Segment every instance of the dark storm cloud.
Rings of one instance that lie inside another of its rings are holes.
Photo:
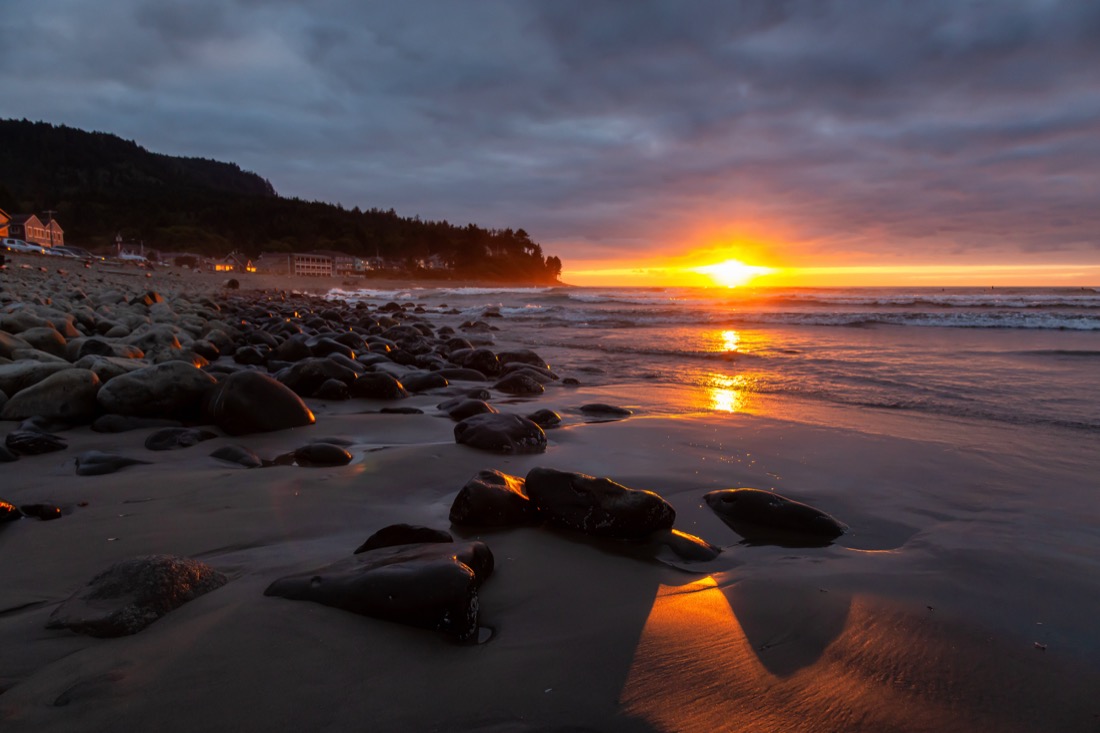
[[[571,255],[612,256],[662,249],[700,221],[735,229],[747,220],[782,225],[792,256],[838,251],[854,255],[1077,251],[1100,257],[1100,3],[1045,0],[951,1],[656,2],[353,2],[105,0],[101,3],[9,1],[8,14],[41,43],[0,51],[0,113],[116,132],[157,151],[229,159],[270,178],[281,193],[455,221],[526,228],[544,243],[582,241]]]

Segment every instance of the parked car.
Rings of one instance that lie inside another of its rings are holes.
[[[61,246],[56,246],[52,248],[53,252],[66,256],[86,260],[100,260],[104,258],[95,255],[84,248],[72,245],[63,245]]]
[[[11,238],[3,238],[2,243],[3,247],[9,251],[23,253],[44,254],[44,249],[40,246],[30,244],[24,240]]]

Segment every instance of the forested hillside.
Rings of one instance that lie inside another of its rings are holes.
[[[347,209],[332,204],[279,197],[269,181],[236,165],[212,160],[159,155],[111,134],[23,120],[0,120],[0,207],[10,214],[54,211],[69,243],[95,248],[109,246],[120,232],[125,240],[141,241],[151,248],[219,255],[238,249],[253,257],[264,251],[336,250],[363,257],[379,256],[409,265],[437,255],[458,275],[552,283],[560,275],[561,263],[557,257],[547,257],[523,229],[488,230],[470,223],[463,226],[400,216],[395,211]]]

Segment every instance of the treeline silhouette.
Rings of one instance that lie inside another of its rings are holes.
[[[0,120],[0,206],[10,214],[53,212],[64,229],[66,242],[98,250],[113,246],[116,236],[164,251],[186,251],[219,257],[237,249],[254,258],[263,251],[290,252],[333,250],[365,258],[382,258],[412,273],[431,259],[444,264],[449,275],[528,282],[557,282],[563,265],[558,257],[546,255],[522,228],[500,230],[399,216],[394,210],[347,208],[327,203],[280,197],[268,180],[228,162],[156,154],[114,135],[25,120]]]

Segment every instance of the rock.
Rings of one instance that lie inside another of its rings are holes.
[[[389,374],[378,372],[361,375],[349,385],[351,396],[355,398],[390,400],[407,398],[408,394],[401,382]]]
[[[319,400],[342,401],[350,399],[350,391],[348,385],[344,382],[337,379],[327,379],[313,392],[312,397]]]
[[[709,507],[735,532],[751,542],[773,542],[777,544],[828,544],[847,530],[845,525],[823,511],[772,492],[751,488],[736,488],[713,491],[705,494],[704,498]]]
[[[177,420],[154,418],[143,418],[108,414],[95,419],[91,425],[91,429],[96,432],[107,433],[118,433],[141,429],[169,427],[180,427],[181,423]]]
[[[144,444],[147,449],[155,451],[173,450],[191,447],[205,441],[219,437],[216,433],[208,430],[197,428],[167,427],[150,434]]]
[[[628,409],[601,403],[590,403],[580,407],[580,411],[585,414],[610,420],[625,418],[632,415],[633,411]]]
[[[65,337],[52,327],[34,327],[20,333],[19,337],[36,349],[50,354],[56,357],[66,358],[67,344]]]
[[[314,442],[296,449],[293,453],[294,460],[299,466],[308,467],[321,467],[346,465],[352,461],[353,457],[343,446],[320,442]]]
[[[51,504],[36,503],[34,504],[27,504],[19,506],[19,510],[24,516],[38,519],[42,521],[48,521],[60,518],[62,515],[62,510],[58,507]]]
[[[548,409],[541,409],[526,416],[528,419],[545,429],[550,427],[554,427],[562,423],[561,416],[557,413]]]
[[[0,525],[2,525],[22,518],[22,514],[17,507],[9,502],[0,499]]]
[[[675,518],[675,512],[671,505],[656,493],[628,488],[608,479],[540,467],[532,469],[526,477],[526,493],[548,522],[593,536],[620,539],[643,539],[657,530],[671,529]]]
[[[448,386],[448,380],[437,372],[414,372],[406,375],[401,378],[401,383],[407,391],[417,393]]]
[[[464,356],[461,366],[475,370],[487,376],[495,376],[500,374],[501,366],[497,355],[489,349],[485,348],[477,348]]]
[[[478,588],[492,574],[493,558],[489,548],[481,542],[462,543],[417,543],[374,549],[326,567],[276,580],[265,591],[265,595],[298,600],[309,600],[362,615],[440,631],[461,640],[477,638],[479,613]]]
[[[423,409],[412,407],[384,407],[379,410],[379,414],[401,414],[405,415],[420,414],[424,414]]]
[[[358,375],[356,371],[336,362],[332,359],[317,357],[308,357],[297,362],[288,368],[277,373],[277,379],[301,396],[308,396],[314,394],[327,380],[336,379],[350,386],[356,381]]]
[[[11,359],[14,351],[20,349],[33,348],[30,344],[19,336],[0,330],[0,357],[7,359]]]
[[[449,367],[438,370],[438,373],[450,381],[473,381],[482,382],[487,380],[486,376],[482,373],[473,369],[458,367]]]
[[[81,476],[102,475],[113,473],[127,466],[148,464],[151,462],[138,459],[134,459],[116,454],[92,450],[80,454],[76,459],[76,474]]]
[[[67,448],[67,442],[59,436],[32,430],[17,430],[8,434],[5,440],[6,447],[13,453],[19,455],[36,455],[63,450]]]
[[[252,451],[240,445],[226,445],[215,450],[210,455],[215,458],[240,465],[246,468],[259,468],[264,466],[264,461],[256,454]]]
[[[217,384],[214,378],[187,362],[179,361],[169,361],[133,371],[116,377],[105,383],[97,394],[97,401],[106,412],[125,416],[174,419],[186,421],[199,418],[203,401]]]
[[[721,552],[719,548],[694,535],[688,534],[675,529],[655,531],[650,537],[650,541],[669,550],[675,559],[687,562],[706,562],[717,558]]]
[[[117,637],[136,633],[167,613],[189,601],[224,585],[228,578],[203,563],[192,559],[167,555],[150,555],[120,561],[96,576],[85,587],[59,606],[50,616],[46,626],[51,629],[68,628],[76,632],[96,637]]]
[[[456,421],[460,421],[472,416],[480,414],[495,414],[499,412],[496,408],[482,400],[474,399],[460,399],[448,401],[439,406],[445,410],[450,418]]]
[[[541,394],[546,390],[540,382],[524,371],[516,371],[498,381],[493,385],[493,389],[509,394],[518,395],[528,395]]]
[[[532,524],[539,521],[538,509],[525,493],[525,479],[494,470],[482,470],[465,484],[454,499],[448,516],[452,523],[461,526],[488,527],[508,527]]]
[[[95,416],[97,408],[96,396],[101,386],[100,378],[91,370],[70,368],[53,374],[13,395],[0,411],[0,420],[19,420],[34,416],[63,420],[72,424],[90,423]]]
[[[243,371],[228,375],[210,394],[205,410],[208,420],[230,435],[239,435],[280,430],[313,424],[316,418],[299,396],[288,387],[268,375],[253,371]]]
[[[454,542],[452,535],[446,531],[403,523],[387,526],[371,535],[368,539],[355,550],[353,554],[357,554],[385,547],[422,543],[450,543]]]
[[[40,362],[28,361],[0,365],[0,392],[10,396],[44,380],[50,375],[73,368],[68,364],[49,362]]]
[[[543,370],[549,370],[549,365],[538,354],[531,350],[527,349],[512,350],[502,351],[497,354],[499,362],[504,366],[514,363],[524,364],[533,366]]]
[[[478,449],[503,454],[515,454],[540,453],[545,451],[547,442],[545,433],[538,425],[520,416],[508,414],[479,414],[464,419],[455,425],[454,432],[456,442]]]

